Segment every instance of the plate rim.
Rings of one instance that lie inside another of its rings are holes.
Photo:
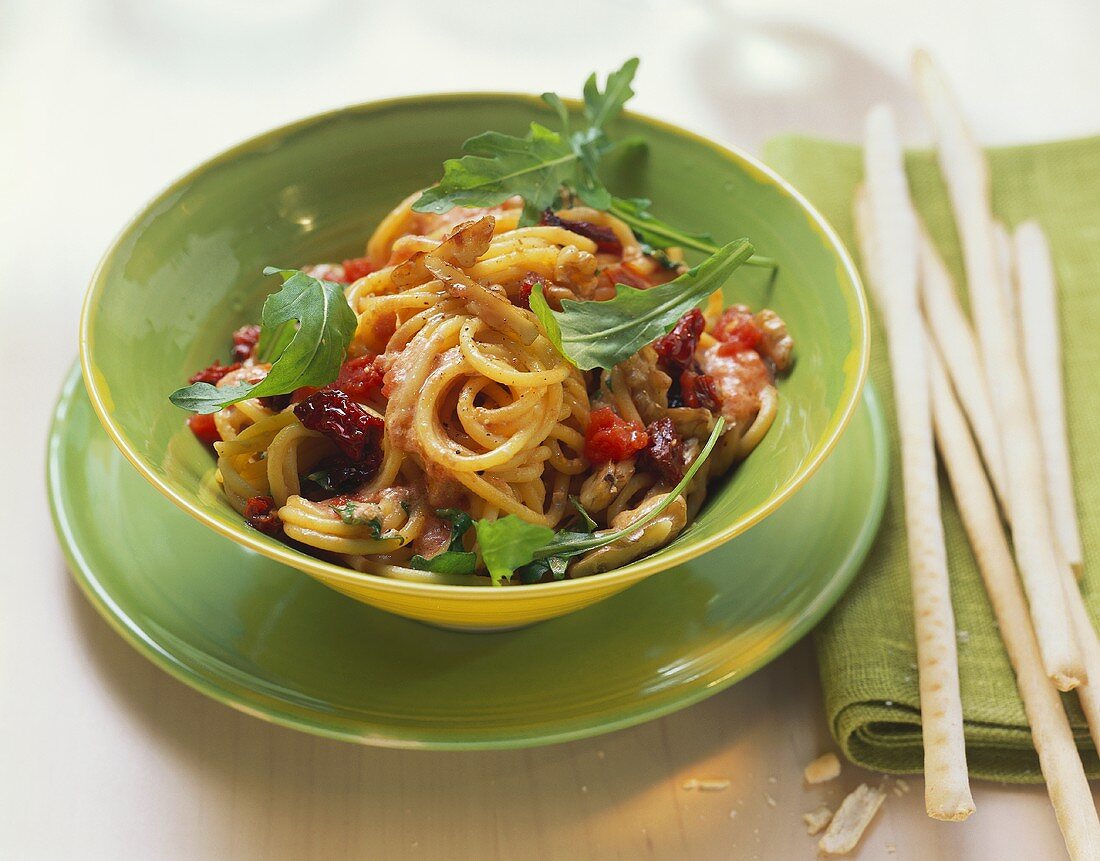
[[[500,91],[464,91],[393,97],[343,106],[309,115],[261,132],[215,154],[170,183],[139,208],[112,239],[90,277],[80,308],[78,351],[87,394],[102,427],[132,466],[165,497],[204,525],[233,542],[326,582],[369,585],[372,590],[397,595],[416,593],[431,597],[452,597],[460,594],[484,604],[505,603],[513,597],[501,590],[479,589],[472,593],[468,586],[408,581],[350,569],[298,551],[264,535],[222,521],[192,501],[151,466],[113,418],[109,392],[93,359],[93,324],[103,287],[103,275],[124,242],[146,215],[208,171],[245,154],[260,152],[314,126],[349,116],[475,100],[522,103],[545,108],[541,97],[528,93]],[[632,110],[623,110],[621,115],[691,141],[739,165],[757,181],[772,185],[796,203],[810,224],[822,237],[853,289],[844,299],[853,318],[852,347],[843,363],[844,389],[825,431],[808,454],[803,464],[776,492],[717,533],[677,547],[664,556],[651,555],[598,575],[602,584],[628,584],[685,563],[737,537],[775,512],[808,482],[834,450],[862,401],[861,393],[869,377],[871,345],[870,313],[866,291],[851,255],[832,224],[797,188],[762,160],[735,145],[719,142],[668,121]],[[581,592],[578,581],[565,580],[527,585],[530,593]],[[572,107],[582,107],[580,100],[567,98],[562,101]]]
[[[749,662],[669,699],[596,724],[569,726],[540,734],[478,739],[418,738],[387,732],[355,731],[303,717],[290,709],[271,708],[272,698],[266,698],[264,706],[246,701],[240,692],[228,688],[210,673],[204,674],[166,650],[143,630],[113,599],[83,555],[63,508],[64,480],[59,460],[65,439],[65,417],[75,399],[87,395],[78,363],[69,371],[51,415],[46,448],[46,487],[52,521],[71,576],[94,609],[130,646],[155,665],[194,690],[236,710],[280,726],[331,739],[386,748],[448,750],[496,750],[530,748],[587,738],[645,723],[696,704],[735,684],[775,660],[803,637],[839,601],[862,566],[880,526],[887,499],[890,474],[886,425],[881,399],[870,382],[863,389],[858,408],[867,410],[871,436],[872,487],[866,515],[843,561],[817,596],[804,607],[795,621],[767,648]],[[255,694],[254,690],[242,685],[243,692]]]

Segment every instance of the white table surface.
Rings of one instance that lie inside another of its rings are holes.
[[[585,73],[641,55],[636,108],[751,149],[779,130],[806,130],[853,138],[870,103],[889,98],[913,141],[926,138],[905,78],[910,48],[928,45],[950,75],[981,138],[993,144],[1100,132],[1100,5],[1088,2],[881,2],[790,0],[762,3],[590,0],[379,3],[348,0],[14,0],[0,7],[0,144],[0,367],[5,395],[1,431],[9,483],[0,507],[0,858],[177,859],[421,858],[425,859],[814,858],[814,842],[802,831],[801,814],[871,776],[847,765],[841,782],[817,791],[801,787],[801,767],[829,746],[811,648],[805,643],[743,683],[679,714],[605,737],[524,752],[442,754],[359,748],[274,727],[206,699],[148,664],[108,629],[70,582],[49,522],[43,486],[43,444],[49,409],[74,355],[78,302],[93,264],[123,221],[150,195],[196,162],[257,131],[321,109],[383,96],[464,88],[577,92]],[[976,784],[977,813],[964,825],[934,823],[923,816],[919,779],[907,796],[890,797],[856,857],[865,859],[1058,858],[1063,851],[1044,790]],[[680,788],[690,776],[727,776],[731,788],[705,794]]]

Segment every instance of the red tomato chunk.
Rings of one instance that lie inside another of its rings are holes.
[[[372,355],[365,356],[346,361],[341,367],[333,387],[342,391],[355,400],[367,400],[376,394],[382,387],[384,372],[376,361],[376,357]]]
[[[353,282],[374,272],[368,258],[364,257],[359,258],[348,259],[343,261],[344,279],[349,283]]]
[[[260,325],[251,324],[240,327],[233,334],[232,357],[239,363],[253,357],[260,337]]]
[[[749,308],[743,305],[734,305],[723,312],[716,325],[714,335],[716,339],[730,345],[729,349],[723,350],[723,354],[730,355],[746,349],[757,350],[763,342],[763,334]]]
[[[593,463],[627,460],[647,446],[648,438],[645,430],[638,422],[630,422],[620,418],[609,406],[595,410],[591,413],[586,431],[585,455]]]
[[[245,521],[256,530],[272,536],[278,535],[282,530],[282,525],[274,499],[269,496],[256,496],[248,499],[243,513]]]
[[[220,434],[216,426],[213,414],[196,414],[189,417],[187,421],[188,427],[197,438],[205,444],[211,446],[216,442],[221,440]]]

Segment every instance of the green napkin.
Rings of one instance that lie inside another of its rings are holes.
[[[881,322],[874,311],[871,378],[883,401],[894,440],[891,469],[893,479],[882,527],[861,573],[840,603],[814,633],[827,712],[835,739],[852,761],[869,768],[893,773],[920,772],[922,763],[915,648],[903,522],[894,408]],[[1060,287],[1070,441],[1086,566],[1084,589],[1094,620],[1100,607],[1100,393],[1097,383],[1100,349],[1100,143],[1100,138],[989,150],[995,213],[1010,226],[1029,218],[1039,219],[1050,241]],[[1039,781],[1041,775],[1012,672],[958,514],[941,471],[942,501],[959,646],[960,675],[969,766],[972,776],[1011,782]],[[862,175],[860,150],[854,146],[799,137],[783,137],[769,142],[764,156],[823,212],[858,259],[852,220],[852,191]],[[943,184],[933,154],[925,151],[908,154],[907,165],[913,199],[963,290],[959,247]],[[1089,776],[1100,776],[1100,766],[1074,695],[1064,697]]]

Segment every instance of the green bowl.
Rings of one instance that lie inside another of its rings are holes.
[[[438,178],[443,159],[456,155],[464,138],[488,129],[521,134],[532,118],[549,121],[548,110],[536,97],[504,94],[455,94],[378,102],[319,115],[257,137],[205,163],[160,194],[123,229],[93,275],[81,319],[80,356],[88,394],[108,434],[143,476],[191,515],[235,542],[300,570],[359,600],[416,619],[458,628],[491,629],[530,623],[585,607],[648,576],[703,553],[751,527],[792,496],[833,449],[857,405],[868,363],[868,320],[866,303],[854,267],[831,227],[790,185],[750,157],[659,121],[633,114],[625,114],[609,130],[616,136],[642,135],[649,148],[627,150],[605,170],[606,183],[617,195],[651,197],[657,216],[724,241],[746,235],[761,253],[779,260],[779,274],[746,267],[726,286],[726,300],[773,308],[785,319],[796,344],[796,366],[781,382],[778,417],[759,448],[712,492],[700,515],[668,547],[622,568],[589,578],[503,589],[486,589],[413,582],[354,572],[299,552],[248,528],[216,488],[210,454],[184,427],[184,416],[166,397],[193,370],[224,354],[232,329],[255,320],[272,283],[260,275],[265,264],[289,267],[358,255],[375,224],[401,199]]]

